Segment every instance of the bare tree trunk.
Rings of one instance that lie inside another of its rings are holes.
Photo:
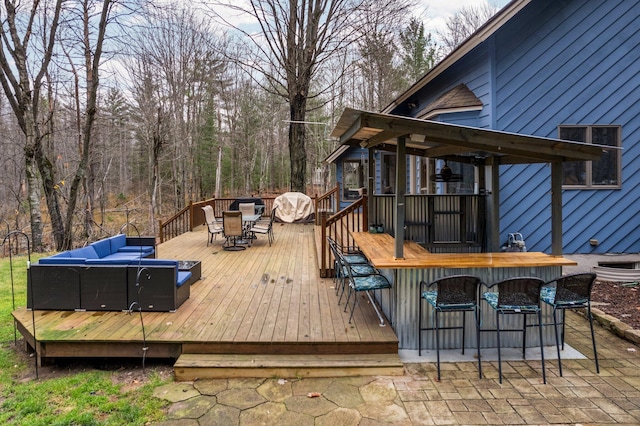
[[[40,195],[37,165],[35,163],[33,156],[28,156],[25,160],[26,170],[27,196],[29,203],[29,211],[31,227],[31,236],[34,251],[42,251],[43,247],[43,235],[42,218],[40,208]]]
[[[309,90],[320,65],[334,54],[349,44],[348,22],[362,0],[250,0],[246,6],[240,2],[231,0],[224,2],[227,6],[248,14],[255,18],[259,25],[262,37],[255,37],[242,29],[236,28],[242,33],[246,35],[249,42],[254,44],[257,57],[246,62],[247,67],[263,74],[266,78],[258,83],[275,95],[280,96],[288,102],[290,110],[289,149],[291,178],[290,186],[293,191],[305,191],[307,159],[306,134],[304,124],[308,98],[316,97],[317,93],[311,94]],[[326,87],[313,87],[321,93]]]
[[[289,129],[289,149],[291,161],[290,167],[291,169],[291,190],[298,192],[305,192],[306,158],[306,127],[303,122],[306,114],[306,104],[307,100],[306,96],[295,95],[290,104],[290,111],[291,121]]]
[[[42,180],[42,184],[51,222],[53,235],[57,250],[61,250],[64,246],[64,222],[60,208],[57,190],[57,183],[55,180],[53,166],[51,162],[44,153],[42,147],[42,141],[36,145],[35,155],[35,159]]]
[[[27,185],[33,249],[37,251],[43,251],[43,232],[37,172],[38,163],[42,153],[39,125],[39,106],[42,82],[52,57],[63,0],[57,0],[50,9],[48,4],[34,3],[29,11],[18,10],[22,7],[20,2],[4,1],[6,17],[0,25],[0,42],[3,46],[0,50],[0,83],[25,137],[25,171],[27,175]],[[47,22],[39,29],[43,30],[41,52],[39,59],[40,68],[30,70],[27,60],[30,50],[30,40],[34,30],[33,25],[41,24],[40,18]],[[30,23],[24,30],[24,34],[19,34],[21,18]],[[56,212],[52,211],[52,226],[60,224],[53,222]],[[42,176],[43,183],[50,176]],[[4,56],[7,51],[11,57]]]
[[[218,152],[216,169],[215,186],[215,190],[214,194],[215,198],[221,198],[221,182],[222,160],[222,139],[221,135],[218,139]],[[218,111],[217,117],[218,129],[222,129],[222,121],[220,113]]]
[[[96,114],[97,96],[99,81],[99,77],[98,73],[107,23],[107,19],[112,1],[113,0],[103,0],[98,36],[93,57],[91,57],[92,50],[89,45],[88,35],[89,31],[88,24],[88,20],[89,6],[88,2],[84,2],[84,16],[85,20],[84,24],[85,62],[87,66],[86,76],[88,85],[87,90],[87,100],[85,120],[83,127],[83,137],[82,156],[72,183],[67,211],[66,224],[64,228],[64,241],[62,249],[68,249],[72,248],[73,242],[73,220],[77,202],[80,185],[87,177],[90,159],[90,152],[93,126]],[[89,206],[90,211],[93,207]]]
[[[151,200],[149,214],[149,220],[151,225],[155,226],[155,213],[157,210],[157,197],[159,181],[159,158],[163,145],[163,141],[161,135],[161,126],[162,122],[161,115],[161,109],[158,107],[157,114],[157,119],[156,126],[153,132],[152,163]]]
[[[218,154],[216,170],[215,194],[216,199],[221,197],[221,181],[222,159],[222,145],[220,144],[218,148]]]

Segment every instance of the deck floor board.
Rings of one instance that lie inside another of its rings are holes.
[[[175,344],[178,349],[183,345],[215,351],[217,347],[225,347],[224,351],[255,352],[263,353],[273,348],[274,353],[300,353],[305,343],[310,353],[319,348],[326,353],[360,353],[364,343],[397,352],[397,338],[391,327],[379,327],[377,316],[365,297],[360,299],[352,323],[348,323],[349,309],[344,313],[344,302],[338,307],[333,278],[320,278],[313,224],[281,224],[275,223],[275,242],[270,247],[266,236],[260,235],[251,247],[239,252],[223,251],[220,237],[207,246],[207,230],[201,227],[157,246],[157,257],[184,260],[201,260],[203,277],[192,285],[190,298],[175,312],[142,312],[147,345]],[[35,311],[37,341],[47,345],[61,344],[55,353],[60,354],[66,347],[96,342],[95,354],[109,356],[109,345],[115,347],[123,343],[142,343],[143,335],[139,312],[111,312]],[[31,311],[19,306],[13,315],[25,330],[32,330]],[[151,291],[143,285],[142,291]]]

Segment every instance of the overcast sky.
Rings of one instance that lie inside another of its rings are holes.
[[[418,6],[414,12],[425,22],[425,29],[432,32],[437,29],[444,29],[444,25],[447,19],[464,6],[479,5],[487,1],[491,4],[495,5],[501,8],[509,2],[509,0],[418,0]],[[227,10],[223,11],[218,8],[218,12],[228,20],[232,25],[240,25],[253,22],[246,16],[234,14]],[[238,0],[240,3],[244,0]]]
[[[416,10],[425,22],[425,28],[427,31],[442,30],[447,19],[460,9],[472,5],[476,6],[485,2],[485,0],[422,0],[421,10]],[[501,8],[509,2],[509,0],[489,0],[489,3],[497,6]]]

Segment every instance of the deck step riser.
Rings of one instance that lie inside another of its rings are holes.
[[[400,376],[404,374],[404,367],[398,355],[383,354],[351,355],[304,355],[300,356],[290,355],[226,355],[204,354],[184,354],[179,357],[174,366],[175,381],[191,381],[195,380],[236,377],[243,378],[267,378],[271,377],[288,378],[349,377],[358,376]]]
[[[398,346],[397,341],[392,341],[386,342],[383,341],[371,343],[367,342],[355,345],[348,342],[342,343],[311,344],[299,343],[294,345],[285,343],[273,343],[267,344],[251,342],[245,343],[226,343],[222,342],[202,343],[182,343],[181,354],[219,355],[230,354],[239,355],[243,354],[246,355],[257,354],[283,357],[296,355],[300,356],[304,355],[309,356],[320,355],[324,356],[339,355],[349,355],[350,357],[373,354],[391,354],[393,355],[398,353]]]

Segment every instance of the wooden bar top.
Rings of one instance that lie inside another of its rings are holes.
[[[385,233],[377,234],[372,234],[368,232],[352,232],[354,241],[375,267],[385,269],[392,269],[411,268],[416,269],[439,268],[495,268],[518,267],[563,266],[574,266],[578,263],[560,256],[554,256],[539,252],[503,252],[481,253],[431,253],[415,242],[406,240],[403,245],[404,259],[395,259],[395,245],[394,238],[390,235]]]

